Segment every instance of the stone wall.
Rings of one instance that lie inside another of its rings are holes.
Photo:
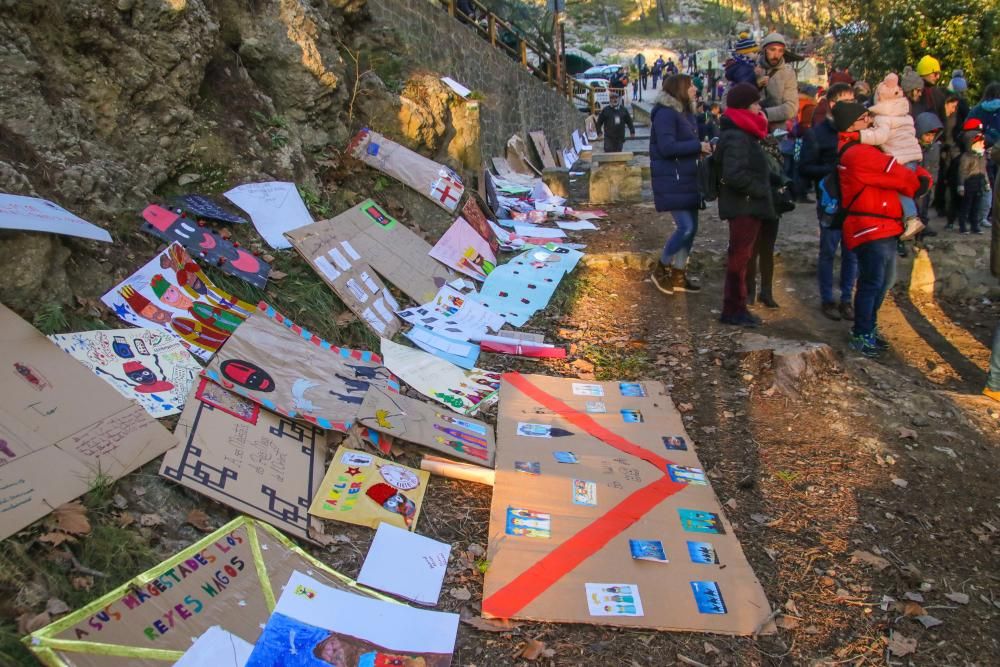
[[[435,70],[484,95],[480,105],[482,151],[485,158],[505,155],[506,140],[513,134],[519,133],[526,138],[527,131],[543,130],[553,151],[571,147],[571,131],[583,128],[583,115],[563,96],[528,72],[504,52],[485,41],[470,27],[449,16],[440,4],[433,0],[368,0],[367,7],[378,24],[393,29],[400,39],[400,52],[411,65]]]

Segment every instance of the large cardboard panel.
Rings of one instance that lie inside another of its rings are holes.
[[[127,399],[6,307],[0,305],[0,393],[3,399],[0,403],[0,539],[5,538],[87,491],[98,475],[116,479],[158,456],[176,444],[174,436],[161,426],[138,404]]]
[[[368,263],[372,248],[366,243],[363,249],[358,249],[341,223],[346,218],[377,224],[389,218],[371,199],[330,220],[324,220],[290,232],[285,235],[295,248],[346,305],[380,336],[392,337],[400,330],[401,324],[394,314],[399,305]],[[381,254],[374,259],[382,266],[389,265]],[[433,261],[420,262],[420,266],[431,266]]]
[[[367,394],[358,414],[358,423],[364,426],[409,442],[425,446],[461,459],[486,466],[493,466],[495,446],[493,427],[476,419],[457,416],[446,409],[396,393],[390,394],[372,388]]]
[[[327,586],[384,601],[389,599],[365,588],[307,554],[273,528],[242,516],[102,597],[25,638],[27,645],[44,664],[55,667],[159,667],[179,660],[195,639],[215,625],[252,643],[257,640],[282,591],[295,571],[305,572]]]
[[[456,211],[464,193],[464,187],[458,175],[451,169],[419,154],[377,133],[366,128],[355,136],[348,147],[348,152],[366,164],[381,171],[407,185],[426,197],[451,214]]]
[[[601,624],[731,634],[752,634],[770,614],[770,606],[710,485],[700,473],[701,466],[678,412],[660,383],[583,382],[574,379],[508,374],[503,377],[498,425],[498,446],[483,607],[483,616]],[[631,557],[630,540],[661,541],[668,563]],[[714,583],[724,602],[725,613],[704,613],[700,609],[722,609],[709,582]],[[667,449],[679,439],[683,438],[686,449]],[[711,562],[694,562],[687,542],[699,559]],[[717,559],[702,557],[713,552]]]
[[[346,432],[353,421],[368,389],[372,385],[398,391],[398,384],[378,355],[370,352],[337,347],[304,329],[262,301],[256,313],[245,322],[203,372],[205,377],[273,411],[291,418],[304,420],[323,428]]]
[[[161,475],[213,499],[271,524],[297,537],[313,540],[309,531],[322,532],[322,528],[307,511],[323,477],[327,448],[327,433],[310,424],[304,424],[262,409],[250,400],[230,392],[202,377],[199,385],[193,390],[175,429],[180,444],[166,453],[159,471]]]
[[[557,165],[544,133],[540,131],[529,132],[529,136],[544,168],[555,168]]]
[[[541,176],[541,170],[532,163],[528,155],[527,145],[524,140],[520,135],[514,134],[508,141],[506,147],[506,157],[508,164],[512,170],[519,174],[525,174],[535,176]]]
[[[300,229],[290,235],[292,241],[303,240],[314,234],[330,241],[347,241],[376,271],[417,303],[423,303],[432,299],[440,287],[456,277],[451,270],[429,257],[431,246],[407,227],[390,216],[382,207],[370,199],[331,219],[322,221]]]

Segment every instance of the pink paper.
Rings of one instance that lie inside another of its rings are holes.
[[[459,216],[430,252],[429,255],[446,265],[468,276],[481,281],[492,271],[496,264],[496,256],[490,246],[463,217]]]

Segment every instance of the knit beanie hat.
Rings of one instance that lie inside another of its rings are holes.
[[[751,105],[760,100],[760,94],[758,89],[750,83],[739,83],[732,87],[728,92],[726,98],[726,104],[728,108],[743,109],[748,109]]]
[[[747,32],[741,32],[738,39],[733,46],[733,54],[747,54],[755,52],[757,50],[758,46],[754,38]]]
[[[839,132],[845,132],[856,121],[863,115],[868,112],[864,106],[855,102],[842,102],[835,105],[832,110],[834,124]]]
[[[923,88],[924,83],[920,75],[907,65],[901,78],[901,84],[903,91],[907,94],[912,91]]]
[[[762,49],[772,44],[779,44],[783,46],[788,46],[784,36],[776,32],[772,32],[765,36],[761,43]]]
[[[935,72],[941,73],[941,69],[939,61],[930,55],[925,55],[918,61],[916,69],[917,74],[922,77]]]
[[[963,72],[964,71],[960,70],[954,70],[949,86],[951,90],[957,93],[965,93],[968,89],[968,85]]]
[[[890,72],[876,87],[876,91],[875,95],[878,102],[892,99],[902,97],[903,93],[899,85],[899,77],[894,73]]]

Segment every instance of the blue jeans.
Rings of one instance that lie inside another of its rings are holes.
[[[987,379],[986,387],[993,391],[1000,391],[1000,323],[996,326],[992,340],[992,346]]]
[[[899,194],[899,198],[903,211],[903,216],[904,220],[917,216],[918,213],[916,203],[912,198]],[[908,169],[915,172],[917,167],[920,164],[919,161],[913,161],[903,165]]]
[[[818,264],[818,278],[821,300],[823,304],[836,303],[833,288],[833,275],[835,258],[838,246],[841,250],[840,279],[840,303],[851,303],[858,270],[858,263],[856,254],[848,250],[841,244],[842,236],[841,230],[820,226],[820,244]]]
[[[854,302],[855,316],[853,330],[854,335],[864,335],[874,333],[877,325],[877,315],[886,295],[896,279],[897,237],[891,237],[864,243],[855,249],[859,267],[858,285]]]
[[[676,224],[676,229],[668,239],[661,254],[660,262],[678,269],[685,269],[698,228],[698,210],[678,210],[670,212]]]

